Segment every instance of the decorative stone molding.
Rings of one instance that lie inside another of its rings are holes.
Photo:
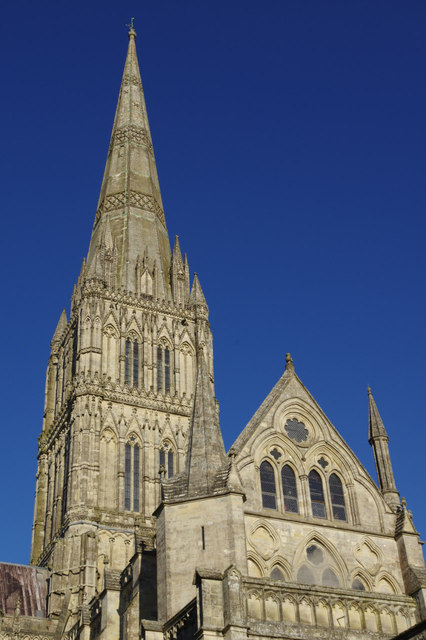
[[[127,192],[123,191],[108,195],[104,199],[98,208],[96,213],[94,225],[96,225],[103,213],[126,206],[136,206],[151,212],[155,214],[166,229],[165,217],[163,210],[153,196],[136,191],[131,190]]]

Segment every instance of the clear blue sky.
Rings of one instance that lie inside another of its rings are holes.
[[[50,340],[63,306],[68,312],[70,296],[89,242],[127,45],[126,24],[134,15],[138,50],[170,237],[178,233],[192,272],[197,270],[210,308],[215,350],[216,393],[221,404],[221,425],[228,448],[282,373],[286,351],[291,351],[299,376],[368,470],[375,476],[372,453],[367,441],[367,385],[371,385],[388,433],[397,486],[413,512],[415,525],[426,535],[424,488],[426,401],[425,202],[426,2],[379,0],[264,0],[117,2],[106,0],[37,3],[20,0],[3,6],[0,33],[2,68],[2,109],[1,174],[3,179],[1,253],[3,291],[2,433],[0,455],[1,511],[8,524],[0,527],[0,560],[28,563],[35,481],[37,438],[41,428],[45,375]]]

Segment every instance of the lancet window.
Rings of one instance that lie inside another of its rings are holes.
[[[125,342],[125,383],[130,386],[139,387],[139,381],[139,344],[135,336],[127,338]]]
[[[296,481],[295,474],[293,470],[288,464],[282,467],[281,473],[283,493],[284,503],[284,511],[292,513],[298,513],[298,502]]]
[[[160,392],[166,393],[170,392],[170,350],[166,342],[163,339],[157,348],[157,391]]]
[[[260,466],[260,477],[262,497],[262,503],[263,507],[271,509],[277,509],[277,502],[275,478],[273,467],[269,462],[265,461]]]
[[[329,479],[329,484],[330,494],[332,509],[333,518],[336,520],[340,520],[344,521],[347,519],[346,515],[346,511],[345,502],[342,483],[340,479],[337,475],[333,473]]]
[[[311,501],[312,513],[314,517],[322,518],[326,518],[326,512],[324,496],[323,486],[321,478],[319,474],[316,470],[312,470],[309,474],[309,484]]]
[[[355,578],[352,583],[351,588],[355,590],[361,591],[365,591],[366,589],[364,584],[359,578]]]
[[[162,445],[159,452],[159,457],[160,471],[164,471],[167,478],[172,477],[175,473],[175,454],[170,444],[166,440]]]
[[[277,566],[275,566],[271,572],[270,577],[274,580],[285,580],[285,578],[282,570]]]
[[[62,506],[61,521],[63,522],[67,508],[68,488],[69,461],[70,449],[70,434],[69,431],[65,439],[64,452],[64,472],[63,483],[62,502]]]
[[[140,448],[136,440],[135,436],[131,436],[125,446],[125,510],[140,512],[140,479],[141,475],[140,470],[141,461]]]

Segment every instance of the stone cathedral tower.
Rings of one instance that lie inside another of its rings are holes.
[[[226,455],[220,429],[213,383],[213,357],[207,305],[196,274],[190,289],[188,260],[182,257],[178,239],[170,251],[132,28],[105,171],[88,254],[72,296],[70,319],[63,310],[53,337],[47,373],[43,429],[39,439],[37,482],[30,567],[0,563],[0,640],[299,640],[303,638],[319,640],[423,640],[426,629],[426,569],[412,515],[399,495],[391,463],[388,437],[370,388],[368,432],[379,480],[376,484],[297,375],[289,353],[283,373]]]
[[[47,374],[43,430],[39,439],[37,482],[31,562],[52,569],[49,610],[58,614],[69,586],[72,612],[91,600],[104,580],[104,569],[120,572],[135,552],[135,540],[143,540],[147,548],[152,547],[153,525],[152,514],[160,500],[160,476],[173,476],[184,464],[189,419],[193,403],[197,350],[203,347],[211,385],[213,380],[212,340],[208,320],[208,308],[196,274],[190,290],[188,260],[182,257],[177,236],[171,254],[135,45],[135,31],[131,27],[127,55],[87,260],[83,266],[72,296],[70,319],[63,310],[52,340]]]

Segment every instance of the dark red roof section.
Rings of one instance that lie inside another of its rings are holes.
[[[46,617],[46,596],[47,588],[46,579],[48,573],[46,569],[23,565],[0,563],[0,610],[5,614],[13,614],[19,597],[21,601],[21,615],[27,616]]]

